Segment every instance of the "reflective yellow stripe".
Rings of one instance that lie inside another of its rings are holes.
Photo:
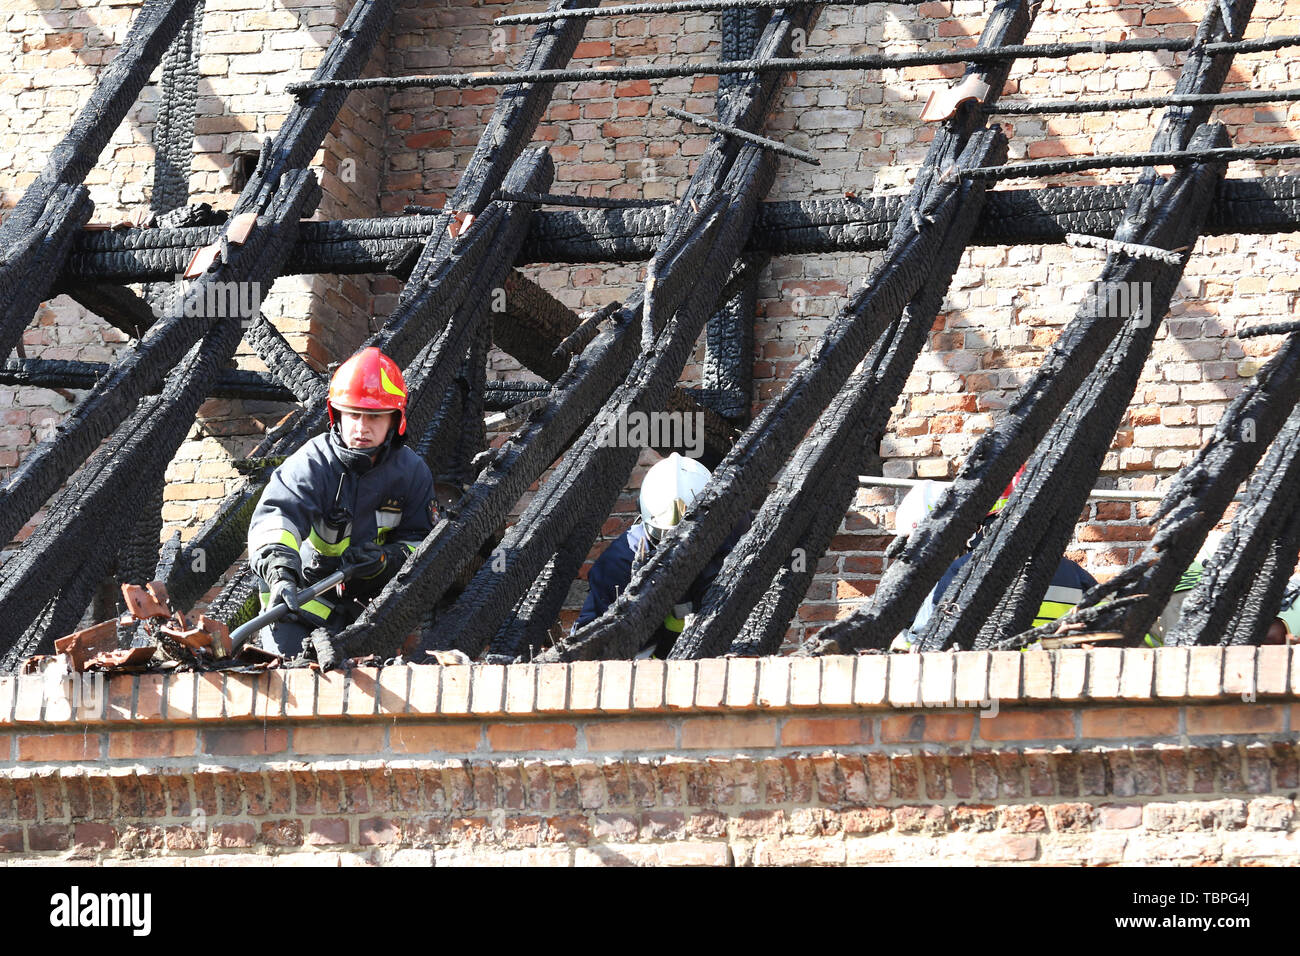
[[[684,618],[675,617],[670,614],[664,618],[664,625],[667,630],[677,633],[681,633],[684,630],[685,622]]]
[[[1150,634],[1146,634],[1144,639],[1147,646],[1154,648],[1164,646],[1163,641],[1159,638]]]
[[[1038,627],[1059,619],[1073,609],[1075,605],[1062,602],[1044,600],[1040,605],[1039,611],[1033,622],[1033,627]]]
[[[351,537],[344,537],[336,544],[330,544],[322,539],[313,528],[309,534],[308,540],[318,553],[326,556],[335,557],[342,555],[349,545]]]
[[[317,600],[311,600],[300,605],[301,610],[312,614],[322,619],[327,619],[332,611],[331,607]]]
[[[323,620],[328,619],[333,607],[318,600],[314,599],[300,604],[300,610],[314,615]],[[260,592],[259,595],[261,611],[265,611],[270,601],[270,592]]]

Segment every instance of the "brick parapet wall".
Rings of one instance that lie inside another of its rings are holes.
[[[364,668],[324,676],[307,669],[250,674],[114,675],[92,707],[38,676],[0,679],[0,861],[222,864],[366,863],[735,864],[914,862],[981,863],[1300,862],[1295,833],[1297,686],[1290,647],[1088,651],[548,665]]]

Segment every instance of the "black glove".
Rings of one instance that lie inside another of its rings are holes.
[[[291,614],[296,614],[300,609],[297,597],[297,592],[301,586],[297,575],[288,569],[280,568],[272,572],[273,577],[270,583],[270,597],[268,609],[282,603],[288,607]]]
[[[328,556],[315,552],[307,563],[303,571],[304,580],[309,584],[319,581],[340,569],[342,561],[341,556]]]
[[[363,580],[378,576],[387,568],[390,557],[387,548],[372,542],[348,547],[342,556],[341,567],[354,580],[358,579]]]

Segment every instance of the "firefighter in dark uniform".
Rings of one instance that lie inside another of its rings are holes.
[[[980,529],[968,544],[968,551],[953,561],[940,580],[925,599],[910,628],[899,634],[891,647],[895,650],[911,649],[943,602],[943,596],[961,569],[972,557],[971,551],[976,547],[990,524],[1008,503],[1025,470],[1023,465],[1015,474],[1003,493],[988,512]],[[1039,627],[1059,619],[1071,611],[1082,599],[1085,593],[1097,585],[1095,578],[1073,561],[1063,556],[1060,561],[1031,626]]]
[[[300,654],[306,637],[319,626],[335,634],[359,617],[365,602],[377,595],[432,528],[435,512],[432,475],[426,463],[405,445],[407,390],[398,365],[373,346],[348,359],[332,377],[328,395],[329,431],[309,441],[275,470],[251,519],[248,536],[249,565],[258,576],[262,609],[285,602],[292,612],[260,632],[263,649],[287,656]],[[346,584],[299,605],[297,591],[341,568],[353,571]]]
[[[711,477],[709,470],[696,461],[674,453],[651,467],[643,481],[639,497],[641,519],[607,547],[588,571],[589,591],[572,632],[600,616],[615,600],[618,594],[630,581],[634,573],[653,553],[664,533],[679,522],[692,501],[703,489]],[[733,530],[723,545],[701,572],[642,649],[639,658],[666,658],[720,570],[724,559],[751,523],[747,515]]]

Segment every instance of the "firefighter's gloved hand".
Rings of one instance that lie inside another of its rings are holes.
[[[362,580],[375,577],[384,571],[388,564],[389,556],[384,547],[374,542],[365,544],[351,546],[343,553],[341,566],[344,571],[349,573],[349,578]]]
[[[291,613],[297,613],[300,609],[297,597],[297,592],[300,586],[297,576],[287,569],[280,569],[274,572],[274,578],[270,583],[270,597],[268,609],[282,603],[288,607]]]

